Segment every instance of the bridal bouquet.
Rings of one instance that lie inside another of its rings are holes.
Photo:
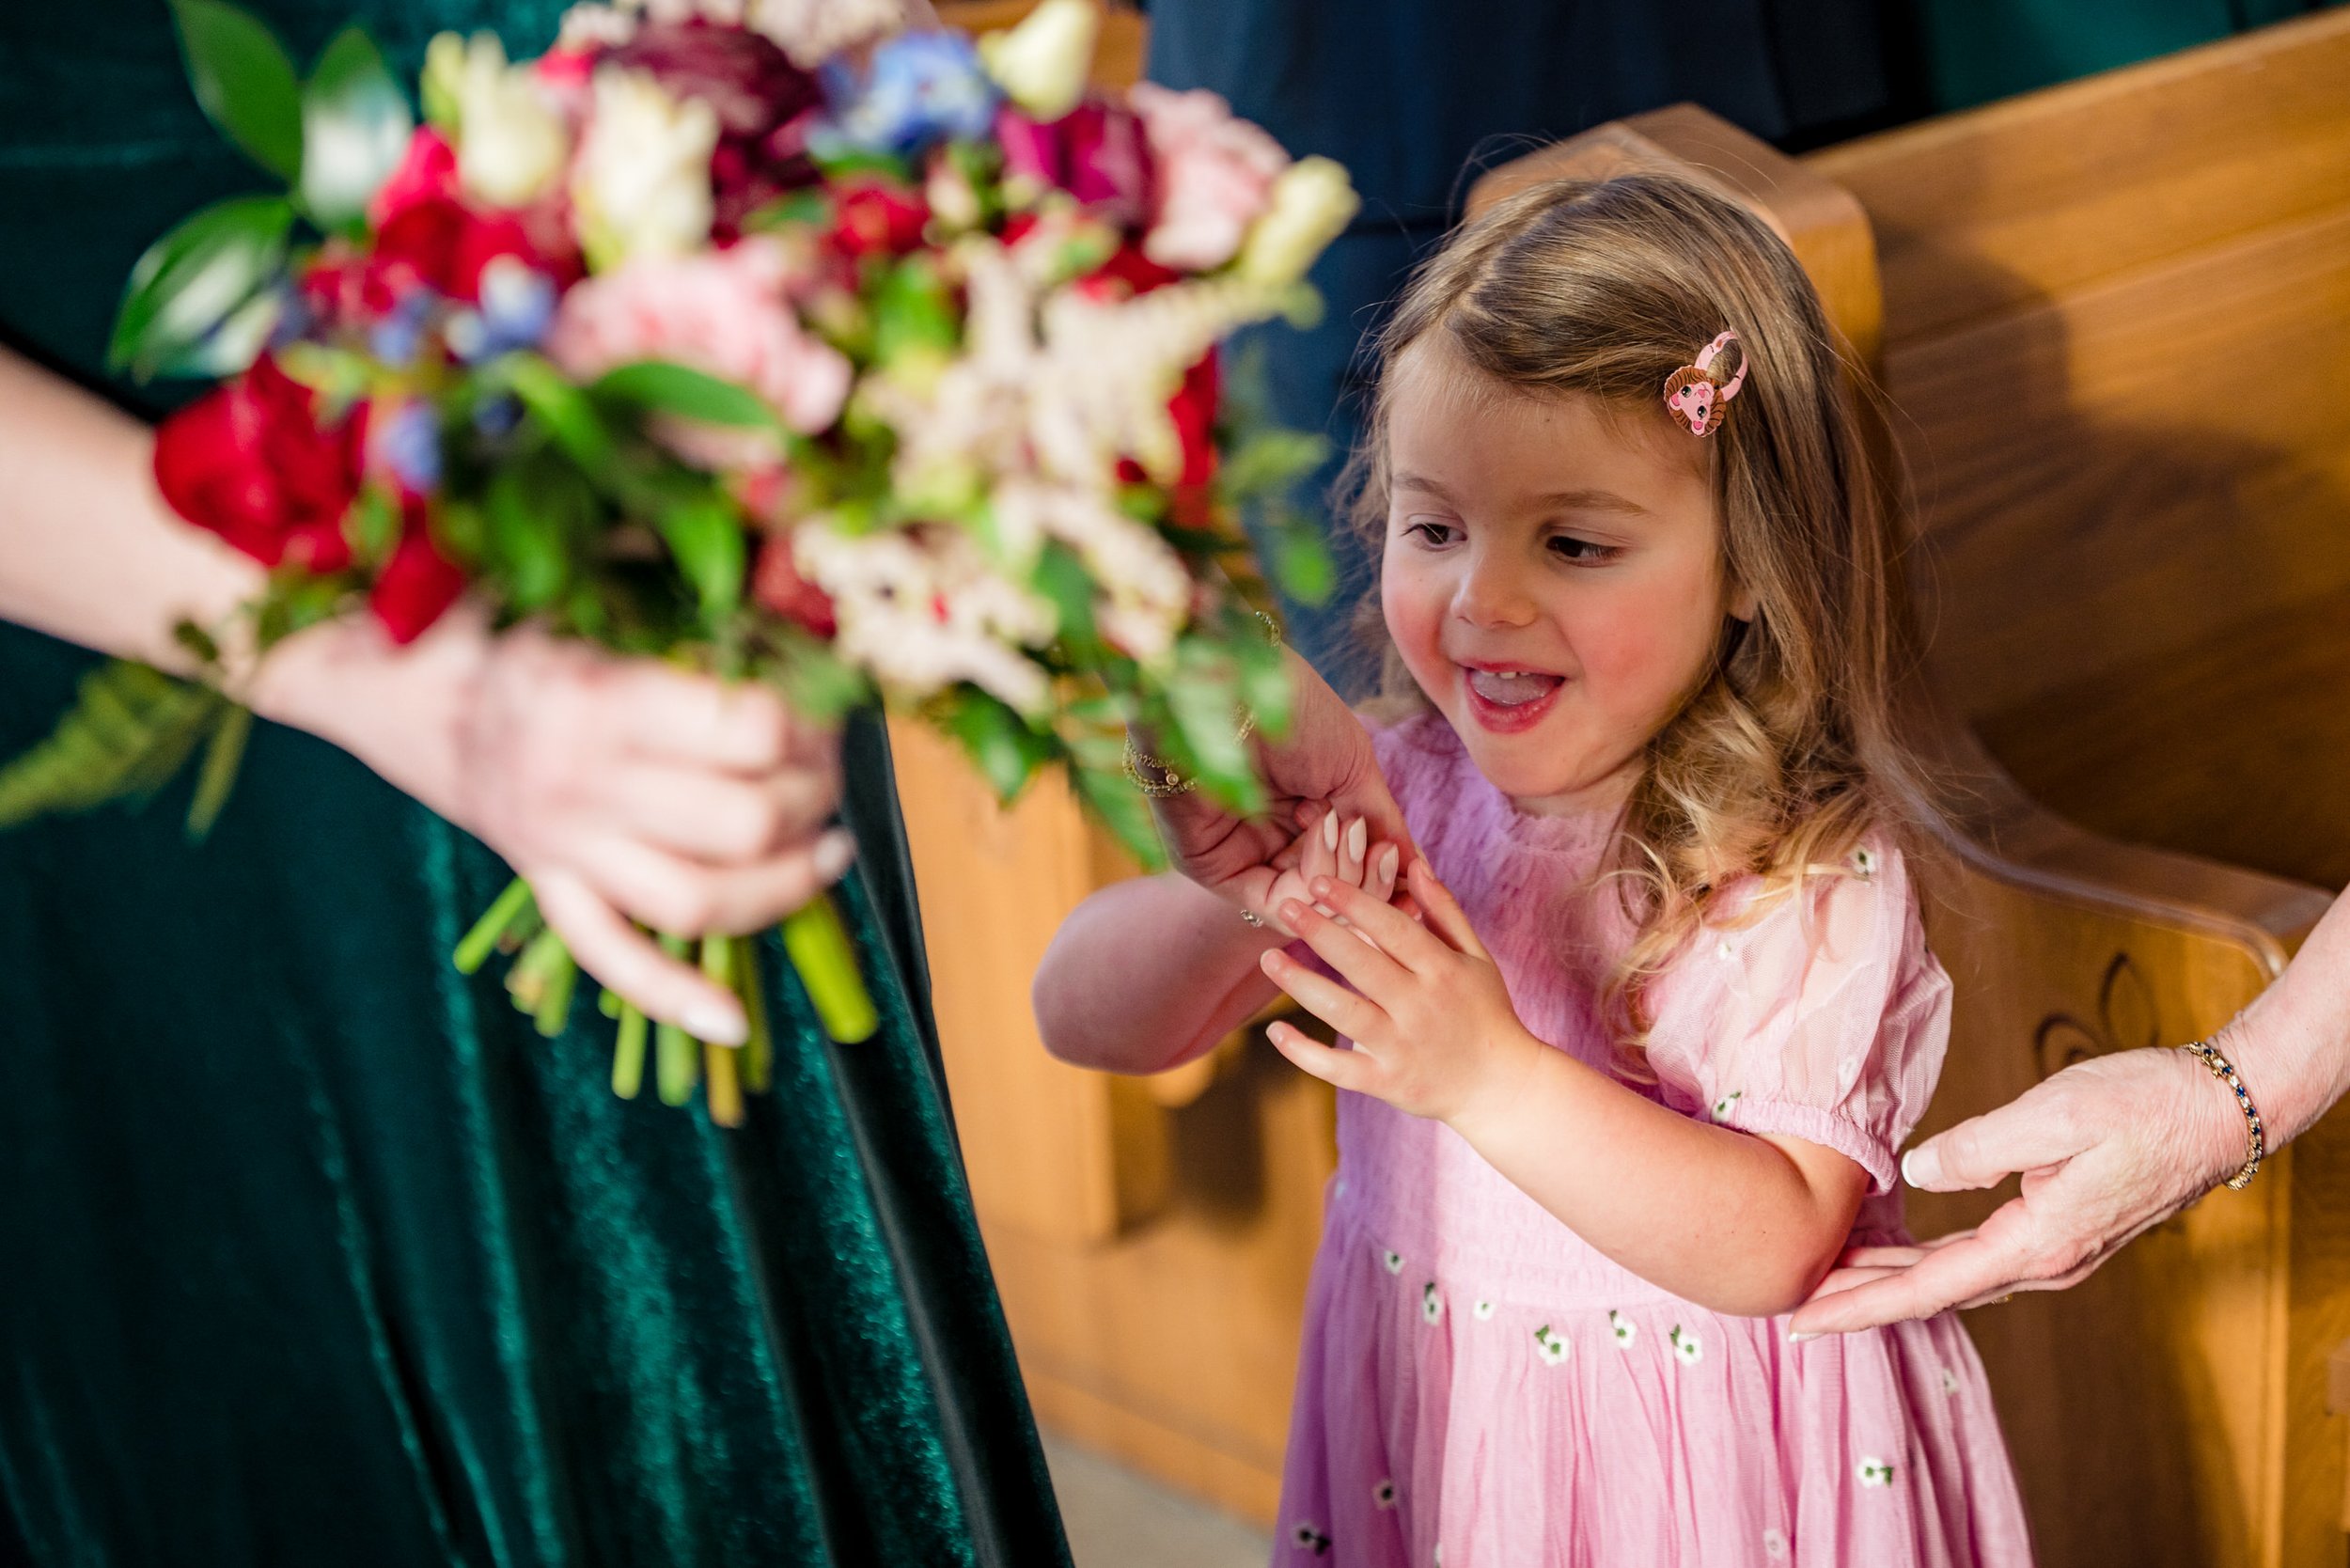
[[[1047,0],[1015,29],[978,40],[937,30],[874,39],[876,0],[651,0],[575,8],[550,53],[512,62],[491,35],[433,39],[420,82],[421,119],[363,31],[342,32],[304,81],[263,25],[222,0],[172,0],[197,99],[218,126],[286,189],[209,206],[155,243],[129,281],[112,353],[133,374],[230,378],[161,426],[153,458],[160,491],[179,514],[271,568],[267,589],[233,627],[179,628],[212,680],[189,686],[135,665],[99,670],[55,735],[0,775],[0,822],[151,791],[203,746],[191,825],[200,831],[226,797],[245,729],[222,650],[272,644],[329,616],[370,614],[395,642],[415,638],[462,596],[615,650],[781,688],[800,713],[828,719],[877,699],[950,733],[1004,799],[1052,765],[1147,864],[1160,857],[1147,811],[1122,768],[1124,727],[1147,725],[1169,762],[1241,809],[1261,798],[1242,738],[1251,719],[1277,734],[1287,715],[1280,651],[1258,610],[1240,509],[1265,505],[1285,587],[1316,598],[1328,564],[1278,496],[1322,455],[1316,440],[1255,425],[1230,393],[1217,345],[1236,328],[1316,308],[1303,274],[1356,208],[1344,170],[1324,158],[1295,161],[1212,94],[1137,86],[1124,102],[1085,92],[1098,17],[1087,0]],[[743,992],[755,1027],[744,1053],[709,1049],[605,995],[619,1029],[614,1088],[635,1095],[650,1056],[661,1098],[682,1105],[705,1074],[712,1116],[729,1122],[767,1074],[763,1017],[744,945],[714,935],[698,942],[701,967]],[[461,967],[509,951],[509,991],[553,1034],[570,1011],[576,966],[517,882],[460,945]],[[828,900],[789,919],[784,943],[830,1032],[855,1041],[875,1027],[852,949]]]

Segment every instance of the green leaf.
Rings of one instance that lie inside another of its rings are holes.
[[[812,636],[794,632],[779,638],[781,656],[760,666],[760,676],[780,687],[793,710],[817,724],[835,724],[873,698],[870,679]]]
[[[742,524],[734,509],[719,495],[707,492],[697,496],[673,501],[662,508],[655,523],[687,581],[695,589],[706,621],[713,625],[730,614],[740,604],[745,572],[746,543]]]
[[[1034,731],[1015,711],[992,695],[966,685],[957,690],[946,728],[956,737],[999,799],[1008,804],[1021,792],[1038,766],[1050,760],[1055,745],[1051,738]]]
[[[190,839],[200,841],[207,837],[226,805],[237,776],[251,731],[253,713],[242,705],[227,704],[213,727],[185,824]]]
[[[1281,493],[1323,464],[1329,452],[1328,443],[1321,437],[1308,432],[1277,428],[1255,430],[1233,450],[1215,478],[1217,486],[1230,500],[1240,501]]]
[[[370,486],[355,499],[344,519],[343,531],[355,555],[363,564],[377,565],[388,559],[400,541],[401,522],[399,507],[381,488]]]
[[[1167,699],[1199,776],[1221,800],[1253,808],[1261,797],[1261,788],[1255,776],[1246,744],[1239,734],[1240,703],[1230,658],[1196,640],[1186,640],[1180,651],[1178,670],[1167,692]]]
[[[561,520],[520,469],[504,467],[493,478],[487,500],[488,542],[496,569],[493,575],[503,584],[510,608],[528,613],[552,604],[562,591],[571,570]]]
[[[493,376],[515,393],[529,413],[565,452],[592,477],[602,478],[611,473],[615,447],[612,434],[590,399],[546,360],[534,354],[513,353],[495,361]]]
[[[300,190],[308,216],[323,229],[343,228],[361,225],[367,205],[402,160],[415,127],[414,116],[398,82],[366,31],[355,24],[340,32],[324,50],[303,94],[301,105],[302,149]]]
[[[1081,800],[1147,871],[1160,871],[1167,867],[1167,854],[1146,799],[1122,772],[1073,766],[1072,775]]]
[[[1033,577],[1034,586],[1056,605],[1060,636],[1075,655],[1101,646],[1093,613],[1094,583],[1091,575],[1078,556],[1066,545],[1055,541],[1047,544],[1039,558]]]
[[[208,688],[173,680],[149,666],[116,660],[90,672],[81,682],[75,702],[47,737],[0,768],[0,828],[12,827],[44,815],[85,811],[117,799],[141,799],[162,785],[211,729],[226,701]]]
[[[874,360],[885,367],[908,354],[950,353],[957,346],[958,335],[950,297],[933,261],[917,253],[884,270],[872,295]]]
[[[1336,586],[1336,560],[1319,532],[1310,522],[1292,518],[1277,523],[1272,541],[1272,567],[1275,582],[1288,598],[1311,607],[1326,603]]]
[[[171,0],[186,68],[196,98],[208,118],[258,164],[291,185],[302,178],[304,139],[302,97],[292,64],[266,25],[244,10],[220,0]]]
[[[252,306],[283,270],[294,214],[290,203],[277,196],[249,196],[224,200],[202,209],[153,243],[133,267],[109,348],[109,368],[129,371],[144,380],[169,366],[186,365],[213,335],[249,337]],[[224,331],[241,319],[244,333]]]
[[[763,399],[749,389],[681,364],[649,359],[618,367],[592,384],[594,394],[631,403],[646,410],[728,427],[780,430],[776,411]]]
[[[802,226],[827,230],[834,221],[835,205],[832,198],[820,187],[810,186],[794,191],[757,208],[744,218],[741,227],[746,232],[765,231],[791,226]]]

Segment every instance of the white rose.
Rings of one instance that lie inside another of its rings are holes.
[[[1074,109],[1085,88],[1100,26],[1100,15],[1089,0],[1045,0],[1014,28],[982,36],[978,45],[987,73],[1022,110],[1042,123],[1059,119]]]
[[[720,127],[709,103],[672,99],[650,74],[607,67],[595,73],[593,109],[573,173],[572,189],[583,248],[593,270],[605,271],[634,256],[688,254],[708,244],[713,212],[710,165]]]
[[[570,154],[570,133],[558,114],[543,100],[529,68],[509,66],[498,38],[484,31],[460,47],[452,34],[435,38],[427,65],[451,109],[461,186],[468,195],[498,207],[524,207],[544,193],[560,173]]]
[[[1236,264],[1243,277],[1277,286],[1300,280],[1330,242],[1342,232],[1361,205],[1344,167],[1327,157],[1314,156],[1300,160],[1282,172],[1273,186],[1270,207],[1248,231]]]

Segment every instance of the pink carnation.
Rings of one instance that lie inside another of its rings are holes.
[[[747,387],[773,404],[788,427],[807,434],[822,431],[836,420],[849,392],[854,369],[841,353],[803,329],[784,295],[789,263],[781,247],[770,239],[752,237],[722,250],[680,257],[647,256],[581,282],[563,296],[545,347],[551,358],[575,379],[588,380],[620,365],[650,359],[676,362]],[[679,449],[692,460],[719,457],[713,466],[734,466],[740,445],[699,440],[718,432],[697,430]]]
[[[1220,266],[1236,254],[1249,227],[1269,204],[1271,188],[1290,161],[1277,143],[1260,127],[1232,116],[1224,99],[1203,88],[1179,93],[1147,82],[1132,87],[1129,102],[1141,118],[1157,170],[1153,220],[1142,244],[1145,255],[1162,265],[1196,273]]]

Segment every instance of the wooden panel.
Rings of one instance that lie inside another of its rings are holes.
[[[2243,1194],[2222,1193],[2138,1241],[2084,1286],[2061,1295],[2028,1294],[1967,1315],[1967,1327],[1987,1368],[2044,1568],[2121,1562],[2223,1568],[2280,1561],[2287,1374],[2288,1207],[2295,1173],[2290,1159]],[[1954,979],[1957,1000],[1950,1055],[1925,1132],[2013,1099],[2044,1075],[2093,1054],[2196,1038],[2259,992],[2282,950],[2258,933],[2203,931],[2020,886],[1998,874],[1968,869],[1929,916],[1931,941]],[[1993,1194],[1912,1195],[1911,1221],[1923,1235],[1978,1223],[2012,1188]]]
[[[1869,212],[1876,232],[1887,307],[1896,338],[1933,335],[2001,310],[2338,203],[2350,185],[2350,122],[2342,111],[2350,71],[2350,12],[2336,10],[2136,67],[1829,149],[1805,160],[1817,172],[1855,194]]]
[[[1070,1241],[1098,1241],[1149,1216],[1164,1200],[1167,1166],[1164,1115],[1142,1083],[1080,1071],[1054,1060],[1044,1052],[1028,1003],[1028,982],[1060,921],[1094,888],[1135,870],[1083,817],[1058,776],[1042,778],[1010,811],[1000,811],[957,747],[918,725],[892,721],[891,735],[901,802],[915,866],[937,1016],[954,1114],[982,1221]]]

